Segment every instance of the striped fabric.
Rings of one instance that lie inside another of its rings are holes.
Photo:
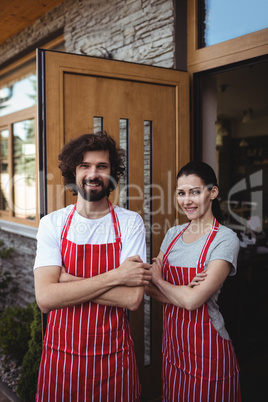
[[[41,363],[40,367],[36,400],[41,401],[132,401],[139,400],[140,387],[133,342],[125,309],[99,305],[93,302],[89,302],[78,306],[56,310],[50,312],[45,336]],[[75,209],[74,207],[67,219],[62,234],[62,256],[67,272],[73,275],[84,277],[91,277],[118,267],[121,247],[120,228],[118,219],[111,204],[110,209],[115,230],[116,242],[107,244],[95,244],[78,245],[67,240],[67,235]]]
[[[194,311],[189,311],[170,304],[164,304],[163,311],[163,346],[162,350],[163,356],[162,376],[163,380],[163,401],[169,402],[174,401],[186,401],[233,402],[240,401],[239,368],[231,340],[223,339],[217,332],[211,323],[206,304]],[[188,285],[197,273],[203,271],[207,251],[217,232],[219,224],[214,220],[213,226],[200,255],[197,268],[192,268],[169,266],[168,255],[186,228],[175,237],[168,248],[163,260],[163,275],[165,280],[175,285]]]

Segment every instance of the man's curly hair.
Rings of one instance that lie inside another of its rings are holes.
[[[61,170],[64,180],[64,184],[68,187],[77,195],[75,183],[76,183],[75,175],[76,167],[83,162],[83,154],[88,151],[95,151],[108,150],[111,168],[111,177],[109,187],[106,194],[107,198],[111,191],[115,189],[120,178],[123,174],[125,170],[125,153],[123,149],[116,147],[116,143],[114,139],[104,131],[100,131],[95,134],[85,134],[71,140],[63,146],[62,150],[58,157],[59,161],[59,167]]]

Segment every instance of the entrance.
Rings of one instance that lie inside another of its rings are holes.
[[[268,86],[267,72],[268,61],[255,61],[238,68],[233,67],[224,71],[204,74],[199,80],[202,88],[203,122],[203,134],[202,159],[216,168],[219,181],[221,204],[224,216],[224,224],[236,232],[240,240],[240,250],[238,260],[238,274],[234,277],[229,277],[223,288],[220,301],[220,308],[226,321],[226,325],[234,344],[241,370],[241,388],[243,401],[264,400],[266,393],[265,385],[268,374],[268,354],[266,328],[268,317],[268,291],[266,285],[268,277],[268,206],[267,202],[268,162],[268,100],[267,96]]]
[[[189,93],[188,74],[172,70],[56,52],[38,50],[39,80],[39,110],[40,148],[44,151],[40,156],[41,183],[40,188],[45,190],[41,197],[42,215],[75,202],[71,193],[63,188],[61,175],[57,166],[58,155],[64,143],[82,134],[104,129],[115,138],[118,144],[125,149],[127,157],[127,173],[120,185],[113,195],[112,202],[124,206],[141,214],[145,223],[147,234],[147,247],[148,261],[158,254],[163,237],[169,227],[173,226],[176,218],[175,197],[175,178],[178,167],[189,161]],[[162,305],[145,297],[143,306],[137,311],[129,314],[143,394],[143,400],[148,401],[161,399],[161,352],[162,330]]]

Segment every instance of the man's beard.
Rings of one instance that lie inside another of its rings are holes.
[[[108,195],[108,185],[105,186],[103,182],[97,179],[95,180],[91,180],[87,182],[90,183],[98,184],[101,186],[101,190],[97,190],[91,189],[85,190],[84,187],[87,181],[83,181],[82,186],[77,184],[76,187],[77,190],[84,200],[91,202],[96,202],[101,200]]]

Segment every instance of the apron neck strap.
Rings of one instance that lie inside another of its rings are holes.
[[[112,204],[109,199],[107,199],[111,215],[114,228],[116,241],[117,242],[121,240],[121,232],[118,217],[114,210],[114,208]]]
[[[70,212],[67,218],[63,229],[61,235],[61,239],[63,239],[67,238],[67,236],[71,223],[74,213],[76,209],[76,203]]]
[[[219,222],[217,221],[215,217],[214,216],[213,224],[209,234],[204,245],[200,255],[197,268],[199,269],[203,268],[205,264],[205,260],[208,249],[218,230],[219,226]],[[163,264],[166,262],[169,254],[178,240],[183,234],[184,232],[189,226],[191,222],[172,240],[163,258]]]
[[[114,229],[115,233],[116,242],[121,241],[121,232],[119,222],[117,215],[114,210],[114,208],[110,201],[107,198],[109,208],[111,215]],[[76,209],[76,203],[70,212],[65,223],[63,230],[62,229],[61,239],[67,238],[67,236],[71,223],[74,213]]]
[[[189,227],[190,223],[189,221],[189,224],[183,229],[181,231],[172,241],[168,247],[165,254],[164,253],[163,262],[163,266],[164,264],[167,260],[169,254],[178,240],[182,235],[187,228]]]
[[[209,234],[204,245],[200,255],[197,268],[198,270],[199,271],[204,269],[206,256],[210,245],[211,243],[215,237],[219,228],[219,223],[214,216],[213,224]]]

